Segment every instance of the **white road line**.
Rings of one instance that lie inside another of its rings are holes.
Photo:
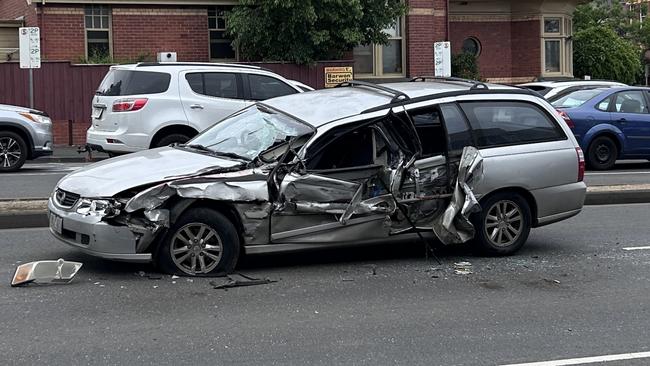
[[[503,366],[555,366],[576,365],[605,362],[613,361],[637,359],[644,358],[650,358],[650,352],[640,352],[638,353],[627,353],[623,354],[609,355],[590,357],[567,359],[550,361],[546,361],[526,363],[502,365]]]
[[[650,248],[650,246],[641,246],[639,247],[625,247],[621,249],[628,251],[639,250],[649,250]]]
[[[601,175],[633,175],[650,174],[650,171],[640,171],[636,172],[599,172],[585,173],[586,176]]]

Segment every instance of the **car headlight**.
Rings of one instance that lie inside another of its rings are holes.
[[[25,112],[20,112],[19,114],[24,117],[34,122],[42,124],[50,124],[52,123],[50,118],[49,117],[37,114]]]
[[[108,200],[85,199],[81,199],[77,207],[76,212],[79,214],[89,216],[99,216],[109,218],[119,215],[120,211],[120,205],[119,203]]]

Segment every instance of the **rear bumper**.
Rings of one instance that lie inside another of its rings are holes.
[[[577,182],[575,183],[562,185],[535,190],[531,192],[536,201],[537,211],[536,226],[541,226],[546,225],[566,219],[576,215],[582,210],[586,196],[587,187],[584,182]]]
[[[94,150],[105,152],[128,153],[135,152],[148,149],[149,145],[149,136],[144,134],[130,134],[123,130],[118,130],[113,132],[103,131],[98,131],[92,127],[87,130],[86,139],[86,143]],[[108,140],[115,140],[116,142],[109,143]]]

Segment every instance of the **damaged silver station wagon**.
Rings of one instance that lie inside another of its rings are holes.
[[[377,85],[354,81],[331,89],[287,96],[261,102],[227,117],[186,144],[145,151],[96,163],[62,178],[49,201],[50,230],[56,238],[87,253],[107,259],[144,262],[153,261],[165,272],[189,275],[211,275],[233,271],[240,254],[303,249],[382,241],[429,232],[446,245],[471,241],[486,254],[503,255],[514,253],[526,242],[530,229],[579,214],[586,194],[583,154],[567,126],[548,103],[526,90],[453,79],[416,78],[411,82]]]

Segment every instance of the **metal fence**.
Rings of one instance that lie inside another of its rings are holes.
[[[55,144],[62,145],[83,144],[86,129],[90,126],[91,104],[95,92],[110,66],[106,65],[74,65],[66,61],[48,61],[42,63],[41,68],[34,70],[34,108],[48,113],[54,121]],[[29,73],[27,69],[20,69],[18,62],[0,63],[0,104],[8,104],[22,106],[29,106]],[[316,88],[324,88],[324,67],[353,66],[351,60],[319,62],[312,66],[308,66],[277,62],[263,63],[247,63],[254,65],[267,68],[289,79],[296,80]]]

